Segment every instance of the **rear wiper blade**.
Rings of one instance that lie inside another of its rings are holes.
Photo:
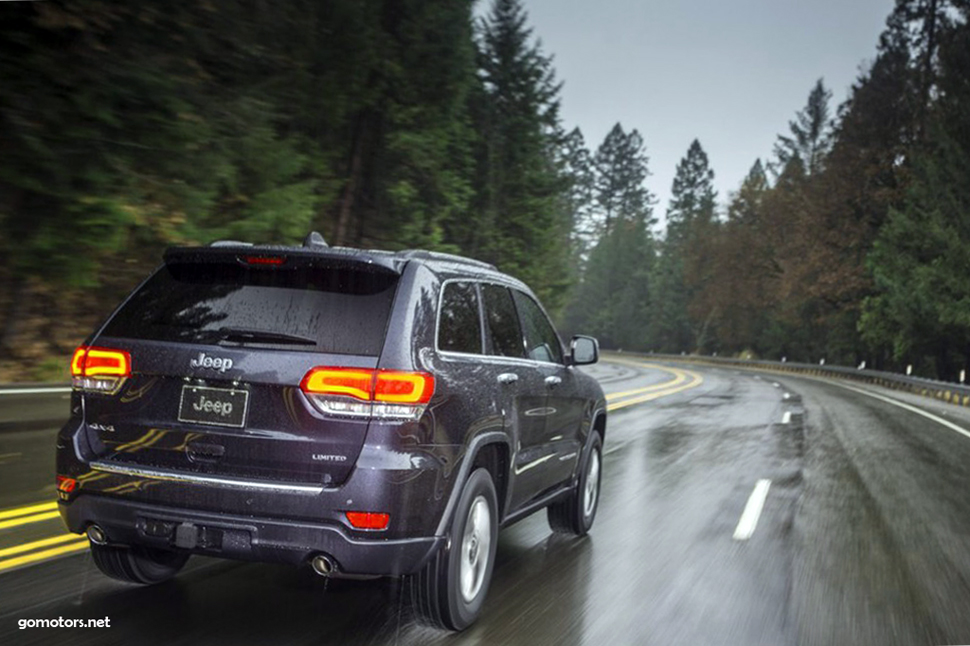
[[[220,341],[225,341],[243,343],[271,343],[301,345],[317,345],[317,341],[311,338],[297,335],[262,330],[233,327],[224,327],[219,329]]]

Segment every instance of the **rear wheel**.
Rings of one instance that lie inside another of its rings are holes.
[[[411,578],[411,592],[415,610],[424,621],[436,626],[453,630],[463,630],[477,619],[487,593],[494,565],[498,526],[496,490],[488,470],[480,468],[471,474],[461,493],[449,536],[451,545],[440,550],[425,568]]]
[[[581,472],[577,486],[566,499],[551,505],[547,508],[547,517],[551,529],[557,532],[573,534],[579,536],[586,535],[592,526],[598,506],[602,468],[602,440],[598,432],[594,432]]]
[[[101,572],[110,577],[121,581],[146,585],[158,583],[171,579],[179,572],[189,558],[189,554],[180,552],[135,546],[126,547],[111,545],[100,545],[91,543],[90,547],[94,562]]]

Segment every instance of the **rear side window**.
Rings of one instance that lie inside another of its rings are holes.
[[[234,263],[174,263],[162,267],[138,290],[110,322],[102,334],[114,337],[208,344],[221,343],[266,345],[301,351],[378,356],[381,350],[398,276],[350,269],[300,265],[276,268],[257,268]]]
[[[528,357],[533,360],[554,363],[562,363],[563,358],[561,345],[558,337],[552,325],[541,309],[532,298],[518,291],[513,290],[514,300],[521,319]]]
[[[455,282],[445,285],[439,318],[438,339],[438,348],[443,351],[459,352],[471,354],[482,354],[482,339],[477,290],[473,283]]]
[[[491,343],[491,354],[503,356],[525,358],[523,340],[514,304],[510,293],[507,288],[494,285],[483,284],[481,288],[484,303],[488,333]]]

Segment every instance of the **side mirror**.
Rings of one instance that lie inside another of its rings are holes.
[[[592,337],[580,335],[575,335],[570,342],[570,352],[569,361],[570,365],[588,365],[597,363],[599,358],[598,343],[596,339]]]

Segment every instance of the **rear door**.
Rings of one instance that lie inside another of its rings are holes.
[[[325,261],[303,258],[283,258],[281,262],[232,256],[212,261],[169,261],[138,289],[108,323],[93,344],[130,353],[132,373],[115,395],[85,394],[85,420],[101,459],[120,465],[143,466],[219,476],[329,484],[339,483],[350,473],[366,435],[367,420],[325,418],[301,392],[301,381],[309,369],[319,365],[376,369],[399,276],[383,268],[328,265]]]
[[[503,402],[505,423],[513,442],[511,510],[518,509],[544,490],[540,467],[550,458],[543,456],[542,445],[545,431],[547,410],[543,379],[535,362],[528,360],[521,328],[511,292],[507,287],[484,283],[481,286],[485,317],[487,349],[490,355],[488,362],[500,387],[499,396]]]

